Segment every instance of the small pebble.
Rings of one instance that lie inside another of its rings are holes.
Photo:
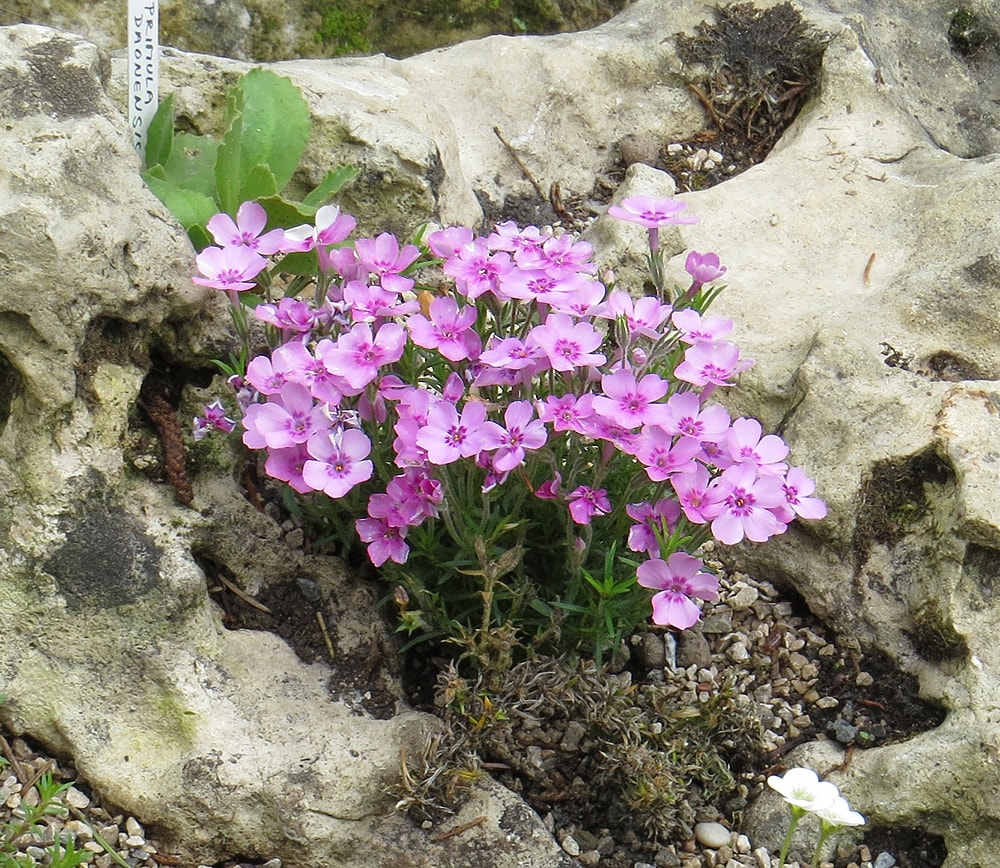
[[[70,786],[65,792],[62,797],[63,801],[71,807],[80,810],[87,808],[90,804],[90,798],[74,786]]]
[[[718,822],[703,822],[695,824],[694,833],[697,840],[702,846],[712,849],[717,849],[730,843],[730,830]]]
[[[873,868],[892,868],[896,863],[895,857],[889,853],[884,851],[879,853],[874,862]]]
[[[579,844],[572,835],[568,835],[562,839],[561,844],[562,849],[569,855],[575,857],[581,855],[581,849]]]

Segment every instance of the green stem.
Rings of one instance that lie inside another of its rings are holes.
[[[795,806],[790,806],[791,816],[791,821],[780,851],[778,868],[784,868],[786,857],[791,844],[794,833],[799,821],[804,814],[804,810]]]

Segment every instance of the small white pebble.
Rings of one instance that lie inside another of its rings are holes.
[[[703,846],[712,849],[717,849],[729,844],[731,836],[729,830],[722,824],[715,822],[702,822],[696,824],[694,828],[695,839]]]
[[[751,851],[751,843],[748,837],[744,833],[737,836],[736,845],[736,849],[739,854],[749,854]]]
[[[818,708],[827,709],[835,708],[839,706],[839,700],[831,696],[823,696],[814,703]]]
[[[572,835],[568,835],[560,841],[562,849],[569,855],[575,857],[581,855],[581,849],[579,844]]]
[[[870,673],[862,671],[856,676],[855,683],[860,687],[870,687],[874,682],[874,678]]]
[[[63,799],[67,805],[78,810],[82,810],[88,807],[90,803],[90,798],[74,786],[70,786],[63,795]]]
[[[144,837],[144,830],[141,824],[134,817],[128,817],[125,821],[125,829],[129,837]]]

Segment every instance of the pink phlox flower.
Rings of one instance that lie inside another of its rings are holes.
[[[271,395],[267,403],[251,405],[244,416],[243,423],[245,430],[243,437],[244,444],[253,449],[267,448],[272,449],[287,448],[307,441],[314,431],[322,431],[329,428],[331,423],[321,406],[316,405],[308,389],[300,384],[288,382],[278,393]]]
[[[801,468],[793,467],[788,470],[782,483],[782,487],[785,498],[785,504],[776,509],[775,513],[782,522],[788,523],[798,516],[804,519],[815,520],[824,518],[827,514],[827,506],[821,499],[811,496],[815,490],[815,483]]]
[[[302,341],[293,341],[280,345],[272,352],[271,361],[275,376],[283,376],[286,381],[298,383],[308,388],[314,399],[321,403],[338,404],[343,397],[346,386],[343,380],[329,370],[320,353],[333,346],[333,342],[325,337],[315,346],[316,356]]]
[[[685,263],[685,269],[697,285],[709,283],[721,277],[727,270],[727,266],[722,266],[718,255],[713,252],[702,254],[692,250],[688,254]]]
[[[361,264],[354,248],[350,246],[329,248],[324,255],[325,272],[333,271],[346,283],[354,280],[367,281],[368,277],[367,269]]]
[[[659,198],[643,195],[625,198],[620,205],[614,205],[608,208],[607,213],[613,218],[638,224],[647,228],[658,228],[675,224],[697,224],[698,217],[682,216],[678,213],[687,207],[687,203],[669,198]]]
[[[285,231],[286,244],[283,252],[303,252],[318,248],[325,248],[344,241],[357,225],[354,217],[341,213],[338,206],[324,205],[317,210],[313,225],[303,224]]]
[[[409,315],[419,310],[419,303],[415,300],[401,301],[399,293],[382,285],[370,285],[363,281],[350,281],[343,287],[344,300],[349,306],[352,321],[372,323],[380,319],[387,319]]]
[[[588,242],[577,239],[572,233],[563,233],[549,238],[541,245],[540,258],[544,268],[549,271],[564,274],[576,273],[595,274],[597,270],[596,265],[591,261],[594,254],[594,247]]]
[[[371,478],[373,471],[373,462],[367,458],[371,450],[371,441],[361,430],[349,428],[330,432],[315,432],[307,442],[307,449],[311,458],[305,462],[302,474],[305,481],[312,488],[334,499],[343,497],[357,485]]]
[[[662,304],[653,296],[646,296],[635,300],[628,292],[621,290],[613,290],[604,302],[594,307],[590,312],[591,316],[612,320],[623,319],[631,337],[640,335],[655,340],[660,337],[660,326],[669,318],[672,308],[668,305]]]
[[[389,559],[399,564],[404,564],[408,560],[409,548],[404,539],[409,528],[402,526],[393,526],[383,517],[357,518],[355,523],[356,531],[361,541],[367,543],[369,559],[375,567],[380,567]]]
[[[265,210],[258,202],[248,201],[241,204],[238,209],[235,223],[230,215],[223,212],[214,215],[205,225],[219,246],[239,245],[244,246],[264,256],[271,255],[281,250],[285,241],[283,229],[278,228],[261,235],[267,223],[267,215]]]
[[[497,289],[500,276],[513,268],[514,264],[509,254],[502,252],[491,253],[484,238],[477,238],[461,248],[456,255],[446,260],[443,266],[444,272],[455,279],[457,290],[470,299],[474,299],[486,293]]]
[[[597,440],[603,440],[602,461],[610,461],[615,450],[619,450],[635,456],[638,447],[640,436],[636,431],[626,428],[605,416],[601,416],[595,413],[579,422],[579,426],[581,435]]]
[[[681,513],[679,504],[673,498],[664,498],[651,505],[647,502],[626,505],[626,514],[636,522],[629,530],[627,544],[630,550],[647,553],[650,558],[656,557],[660,551],[660,538],[669,536],[675,527]]]
[[[311,306],[307,303],[301,300],[293,298],[281,298],[277,304],[258,304],[253,312],[255,317],[260,321],[271,325],[281,330],[285,336],[289,337],[310,332],[315,322]]]
[[[678,364],[674,371],[675,378],[700,386],[712,384],[716,386],[731,386],[731,379],[753,365],[752,360],[741,359],[739,349],[736,345],[730,342],[721,342],[712,344],[700,343],[689,347],[685,352],[683,360]]]
[[[710,601],[718,599],[718,580],[714,575],[702,571],[703,561],[684,552],[675,552],[665,561],[659,558],[654,558],[640,565],[637,570],[637,582],[644,587],[659,590],[652,598],[653,621],[660,626],[671,626],[682,630],[690,628],[700,619],[700,610],[691,598]]]
[[[476,305],[467,304],[460,308],[455,300],[448,296],[436,297],[429,305],[429,318],[419,314],[412,314],[407,321],[407,327],[414,343],[422,348],[435,349],[448,360],[454,362],[476,357],[480,353],[482,346],[480,337],[474,329],[477,317]]]
[[[788,468],[784,461],[790,449],[779,436],[772,434],[762,436],[762,426],[758,420],[751,418],[740,418],[733,421],[724,443],[734,463],[748,462],[754,464],[760,475],[783,475]]]
[[[428,248],[440,259],[449,259],[458,255],[459,251],[468,244],[472,243],[474,235],[470,228],[462,226],[452,226],[432,232],[427,237]]]
[[[718,489],[718,495],[723,502],[723,509],[713,520],[711,525],[713,536],[722,543],[733,546],[745,537],[753,542],[763,542],[773,536],[784,532],[786,525],[774,513],[787,504],[782,477],[774,475],[758,476],[756,466],[751,463],[741,463],[726,469],[713,483]]]
[[[492,466],[497,471],[505,473],[524,462],[526,450],[537,450],[546,443],[547,433],[543,422],[534,418],[534,409],[529,401],[515,401],[508,406],[504,414],[505,427],[501,435],[501,443],[493,455]]]
[[[595,280],[587,278],[580,282],[579,285],[569,291],[563,291],[549,294],[542,300],[550,306],[552,312],[567,314],[577,318],[590,316],[593,308],[601,302],[605,294],[605,285]]]
[[[246,372],[246,379],[260,394],[269,395],[279,392],[288,380],[283,370],[275,370],[271,357],[260,355],[254,357],[248,364]]]
[[[194,417],[193,432],[193,438],[197,441],[202,439],[212,431],[219,431],[225,433],[231,433],[236,428],[236,422],[226,415],[226,411],[219,398],[204,406],[203,415]]]
[[[696,440],[718,442],[727,435],[730,425],[730,416],[724,407],[715,404],[703,406],[697,394],[692,391],[674,393],[666,402],[667,413],[665,419],[659,423],[668,433],[690,437]]]
[[[539,418],[543,421],[551,423],[555,432],[570,431],[584,434],[583,422],[594,414],[593,402],[595,397],[592,393],[586,393],[580,396],[571,393],[562,396],[548,395],[538,407]]]
[[[370,495],[368,506],[369,517],[380,519],[391,528],[405,528],[421,524],[424,518],[418,504],[397,496],[397,492],[384,492]]]
[[[572,520],[576,523],[582,525],[589,525],[593,516],[610,514],[612,508],[606,489],[594,489],[588,486],[581,485],[567,495],[568,507]]]
[[[269,450],[264,469],[267,474],[273,478],[287,482],[297,493],[304,494],[314,490],[304,479],[302,473],[305,463],[310,457],[305,443],[300,443],[291,447]]]
[[[267,260],[257,252],[244,245],[233,245],[225,247],[207,247],[196,256],[196,262],[200,275],[191,278],[195,284],[232,292],[246,291],[256,287],[255,278],[267,265]]]
[[[556,472],[553,478],[546,481],[536,487],[534,493],[537,498],[545,500],[557,500],[560,496],[560,492],[562,479],[560,474]]]
[[[416,444],[426,450],[428,462],[437,465],[449,464],[463,457],[474,457],[481,451],[494,449],[501,445],[502,427],[486,420],[487,410],[485,405],[478,401],[467,401],[460,415],[455,405],[441,399],[427,412],[427,424],[416,434]]]
[[[675,474],[670,477],[670,483],[676,494],[681,509],[688,520],[696,524],[706,524],[718,515],[723,508],[723,499],[718,489],[711,487],[712,476],[703,465],[697,465],[693,471]]]
[[[527,342],[515,337],[499,338],[493,336],[489,348],[479,354],[479,361],[489,366],[517,370],[528,368],[537,369],[539,362],[543,362],[546,358],[545,354],[541,347],[529,337]]]
[[[636,443],[628,451],[636,456],[645,467],[648,477],[655,482],[661,482],[675,475],[693,471],[696,467],[695,459],[701,452],[701,446],[699,442],[687,437],[676,439],[658,426],[646,426],[642,430]]]
[[[380,279],[387,275],[400,275],[420,256],[419,250],[415,245],[407,244],[401,249],[397,239],[392,233],[382,233],[374,239],[364,238],[356,240],[354,245],[360,264],[373,274],[377,275]]]
[[[529,334],[544,351],[552,368],[557,371],[568,372],[584,366],[602,364],[606,360],[603,354],[593,352],[601,345],[602,335],[588,322],[575,322],[568,314],[553,314],[546,319],[545,323],[534,327]]]
[[[666,418],[666,405],[655,403],[666,394],[669,388],[669,383],[656,374],[647,374],[637,381],[631,369],[621,368],[613,373],[603,375],[602,380],[603,394],[596,395],[593,401],[594,411],[625,428],[630,429],[649,424],[657,424]]]
[[[439,516],[439,507],[443,500],[443,488],[440,481],[431,477],[425,467],[409,467],[401,474],[393,478],[386,487],[386,494],[394,498],[403,505],[403,514],[408,516],[408,523],[412,525],[420,524],[425,518]]]
[[[465,384],[461,374],[456,371],[452,371],[447,377],[441,391],[441,397],[445,400],[455,404],[465,395]]]
[[[358,323],[347,333],[340,336],[335,344],[325,349],[321,357],[328,370],[342,378],[352,389],[360,390],[377,378],[380,367],[396,362],[401,358],[406,340],[405,330],[399,325],[391,322],[382,324],[373,335],[369,323]]]
[[[731,331],[733,327],[732,320],[716,317],[704,317],[692,308],[673,311],[672,320],[675,327],[680,331],[682,340],[687,344],[713,343],[723,340]]]
[[[501,250],[511,253],[519,266],[528,267],[528,258],[534,254],[552,234],[535,226],[526,226],[522,228],[512,221],[507,221],[496,226],[495,231],[488,236],[487,243],[491,250]]]

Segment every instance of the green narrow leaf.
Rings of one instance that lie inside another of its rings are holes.
[[[258,67],[244,75],[238,86],[241,92],[242,132],[241,177],[245,180],[256,165],[265,164],[272,170],[279,192],[288,183],[299,164],[308,140],[311,124],[309,109],[298,88],[288,79]]]
[[[322,180],[303,200],[304,204],[317,207],[321,206],[334,196],[347,184],[355,180],[360,174],[359,170],[352,166],[342,166],[327,172]]]
[[[173,93],[160,103],[148,127],[144,160],[147,168],[159,165],[165,165],[170,157],[174,136],[174,128]]]

